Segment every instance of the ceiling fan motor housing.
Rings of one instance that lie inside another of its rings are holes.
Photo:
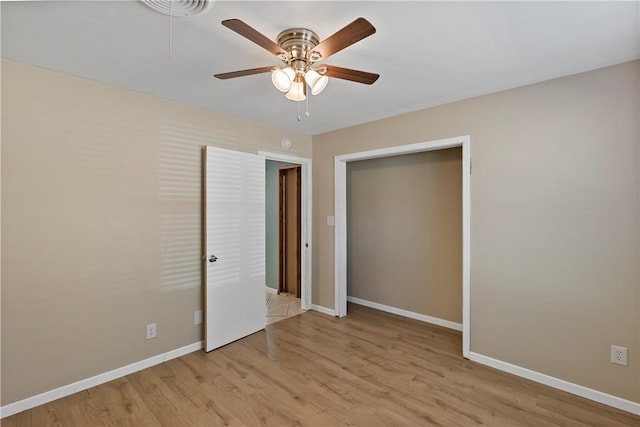
[[[282,31],[278,36],[277,42],[280,47],[288,53],[289,58],[280,58],[297,71],[302,72],[306,71],[311,62],[314,62],[320,59],[319,54],[313,52],[313,48],[318,45],[319,39],[316,33],[308,29],[302,28],[293,28]]]

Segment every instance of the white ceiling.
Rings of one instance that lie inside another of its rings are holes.
[[[204,14],[188,18],[174,17],[169,26],[169,18],[136,1],[48,1],[44,2],[2,2],[2,57],[29,64],[309,134],[316,134],[428,107],[640,58],[640,5],[638,1],[616,2],[406,2],[357,1],[339,2],[317,1],[279,2],[216,1]],[[377,33],[330,57],[325,63],[379,73],[381,78],[372,86],[332,79],[323,93],[309,100],[310,117],[298,121],[297,103],[286,100],[271,84],[269,73],[223,81],[213,78],[211,74],[279,64],[278,60],[268,52],[221,25],[222,19],[239,18],[274,40],[283,28],[306,27],[315,31],[322,40],[360,16],[367,18],[377,29]],[[172,55],[169,61],[169,39]]]

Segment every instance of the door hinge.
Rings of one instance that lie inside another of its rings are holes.
[[[471,176],[472,173],[472,159],[470,159],[470,170],[469,172]]]

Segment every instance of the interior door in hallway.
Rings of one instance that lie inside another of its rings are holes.
[[[212,350],[265,328],[265,312],[264,289],[266,277],[265,270],[265,158],[259,155],[205,146],[205,177],[204,181],[205,215],[205,326],[206,352]]]
[[[279,169],[280,201],[280,225],[279,229],[280,241],[280,258],[279,291],[293,294],[299,299],[301,295],[301,241],[300,237],[301,229],[301,169],[299,165],[283,167]]]

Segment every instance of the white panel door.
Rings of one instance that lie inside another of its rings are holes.
[[[205,329],[206,351],[210,351],[263,329],[265,325],[265,161],[263,156],[207,146],[205,150],[205,266],[206,283],[205,290]]]

